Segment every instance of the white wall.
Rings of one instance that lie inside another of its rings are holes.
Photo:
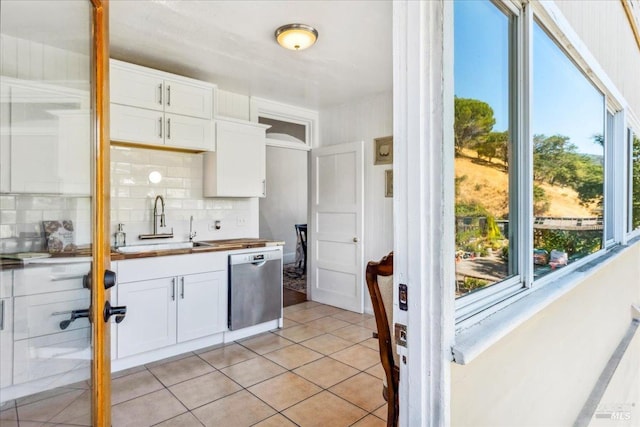
[[[621,2],[596,1],[586,2],[559,1],[555,3],[611,79],[624,96],[636,115],[640,115],[640,80],[637,76],[640,68],[640,48],[636,42],[630,25]],[[640,11],[636,9],[636,13],[640,13]]]
[[[393,209],[392,198],[385,197],[385,170],[391,169],[392,165],[374,165],[374,138],[392,135],[393,125],[393,115],[392,92],[384,92],[320,111],[320,146],[326,146],[357,141],[365,141],[364,196],[364,230],[363,244],[365,261],[378,260],[393,250]],[[371,312],[371,303],[367,292],[365,299],[365,309]]]
[[[166,229],[161,230],[168,233],[173,226],[174,237],[173,241],[188,241],[190,215],[194,217],[194,228],[197,233],[196,240],[212,240],[233,238],[258,237],[258,202],[256,198],[236,198],[232,199],[210,198],[203,198],[202,154],[196,154],[127,147],[111,146],[111,242],[118,223],[124,223],[127,236],[127,244],[141,243],[136,236],[140,234],[151,234],[153,225],[153,203],[156,195],[162,195],[165,200]],[[164,176],[160,183],[154,184],[149,181],[148,176],[151,171],[158,171]],[[213,226],[216,220],[221,220],[221,230],[215,230]],[[241,225],[237,218],[245,218],[245,223]]]
[[[608,361],[631,323],[631,303],[640,303],[640,283],[636,278],[640,276],[640,243],[637,243],[590,276],[575,288],[510,333],[467,365],[452,365],[451,394],[452,426],[567,426],[572,425]],[[640,411],[636,411],[634,423],[640,421]]]
[[[307,209],[308,199],[307,195],[308,171],[308,151],[269,146],[266,151],[266,163],[267,197],[259,200],[259,222],[260,236],[263,238],[286,241],[283,251],[285,264],[295,261],[296,239],[294,224],[307,223]]]

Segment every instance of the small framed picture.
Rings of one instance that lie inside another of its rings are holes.
[[[385,197],[393,197],[393,170],[391,169],[387,169],[389,170],[385,170]]]
[[[375,152],[374,155],[374,165],[389,164],[393,163],[393,136],[386,136],[388,137],[375,138],[374,141]]]

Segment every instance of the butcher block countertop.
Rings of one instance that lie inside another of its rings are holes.
[[[173,249],[153,251],[149,251],[134,253],[127,253],[111,252],[111,261],[143,258],[161,256],[186,254],[235,250],[239,249],[256,248],[272,246],[283,246],[285,241],[277,241],[255,238],[241,238],[239,239],[216,240],[204,241],[206,243],[213,244],[216,246],[203,246],[181,249]]]
[[[163,256],[234,250],[252,248],[256,248],[274,246],[283,246],[285,242],[256,238],[241,238],[237,239],[213,240],[203,242],[214,246],[199,246],[191,248],[148,251],[133,253],[122,253],[112,250],[111,255],[111,261],[143,258]],[[65,252],[49,254],[45,252],[41,253],[30,253],[0,254],[0,270],[8,270],[46,264],[73,262],[91,262],[91,248],[84,247],[73,252]]]

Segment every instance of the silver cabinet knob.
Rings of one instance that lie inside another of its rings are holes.
[[[359,240],[356,236],[355,238],[354,236],[353,241],[355,243],[359,242]]]

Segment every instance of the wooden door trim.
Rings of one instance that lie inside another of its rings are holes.
[[[110,267],[109,221],[110,217],[110,155],[109,132],[109,35],[108,31],[109,15],[109,0],[91,0],[93,5],[93,84],[95,106],[94,125],[94,172],[92,205],[93,221],[92,242],[93,254],[92,283],[92,335],[93,355],[91,372],[92,376],[92,425],[98,427],[111,427],[111,369],[110,324],[103,321],[103,308],[109,297],[109,291],[105,291],[103,284],[105,270]]]

